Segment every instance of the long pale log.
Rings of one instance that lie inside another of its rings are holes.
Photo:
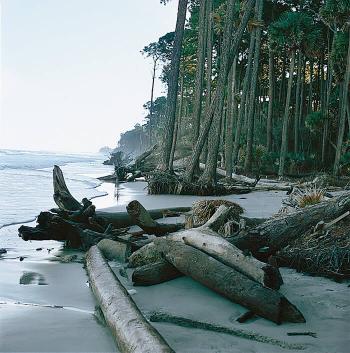
[[[164,260],[151,264],[146,265],[136,268],[132,275],[132,281],[135,286],[146,286],[158,284],[168,281],[184,275],[180,272],[172,265],[168,262]]]
[[[259,283],[270,288],[279,289],[282,283],[281,276],[278,269],[260,261],[249,255],[244,255],[242,251],[221,237],[213,235],[210,235],[194,230],[187,235],[183,237],[184,243],[203,251],[212,256],[221,262],[231,267]]]
[[[126,208],[128,213],[136,225],[140,227],[148,234],[153,234],[157,236],[163,235],[167,233],[174,232],[184,227],[184,224],[162,224],[157,222],[153,220],[149,212],[136,200],[129,202]]]
[[[250,279],[246,276],[211,257],[199,250],[180,242],[174,242],[158,239],[158,242],[162,249],[163,257],[181,272],[234,302],[239,304],[254,312],[258,315],[279,324],[283,322],[290,322],[297,323],[306,322],[300,311],[286,299],[283,295],[276,291],[262,286],[258,283]]]
[[[174,352],[160,335],[148,322],[144,317],[126,290],[114,274],[98,248],[93,245],[87,254],[86,261],[86,266],[89,276],[91,289],[94,293],[104,315],[106,322],[110,328],[116,340],[119,350],[124,353],[165,353]]]
[[[244,233],[233,238],[230,242],[241,249],[248,249],[258,256],[260,254],[261,257],[266,258],[275,253],[287,245],[295,239],[301,236],[312,227],[321,221],[330,221],[342,215],[350,209],[350,192],[346,192],[339,196],[312,206],[309,206],[292,213],[273,218],[259,225]],[[263,247],[264,253],[261,252]]]

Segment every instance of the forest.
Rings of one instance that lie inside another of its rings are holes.
[[[323,171],[336,176],[348,173],[350,164],[349,135],[350,130],[349,93],[350,61],[349,30],[350,4],[348,0],[305,1],[221,0],[180,0],[178,7],[176,29],[145,46],[141,53],[152,63],[152,73],[150,100],[143,105],[147,113],[144,123],[121,135],[117,150],[136,156],[158,144],[157,170],[172,174],[174,160],[186,157],[185,169],[182,174],[183,180],[189,182],[198,181],[203,187],[216,184],[216,166],[224,169],[229,178],[233,172],[248,175],[303,176]],[[167,96],[154,97],[154,84],[158,74],[167,89]],[[199,163],[206,164],[203,172],[199,172]]]

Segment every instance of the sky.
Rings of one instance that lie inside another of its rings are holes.
[[[97,152],[100,147],[105,146],[115,147],[119,134],[131,128],[137,123],[142,123],[146,113],[142,105],[150,99],[151,77],[151,61],[140,54],[140,50],[146,45],[175,28],[177,5],[178,0],[173,0],[165,6],[158,0],[1,0],[1,105],[0,128],[0,148],[76,152]],[[156,96],[164,94],[164,87],[159,80],[154,91]]]

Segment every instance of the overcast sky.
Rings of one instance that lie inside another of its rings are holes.
[[[166,6],[160,4],[158,0],[1,0],[1,65],[2,81],[0,132],[0,148],[81,152],[94,152],[104,145],[115,146],[120,133],[133,127],[136,122],[141,122],[146,114],[142,106],[150,98],[151,76],[151,62],[140,55],[140,50],[146,45],[175,28],[177,0],[173,0]],[[156,94],[161,95],[164,88],[159,81],[156,86]]]

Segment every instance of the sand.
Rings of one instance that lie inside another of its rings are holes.
[[[61,245],[56,242],[36,242],[26,243],[17,238],[15,226],[0,230],[0,238],[12,246],[0,262],[0,352],[110,352],[116,350],[113,339],[107,328],[100,324],[93,315],[95,301],[87,284],[87,277],[81,263],[63,263],[50,261],[57,255],[76,253],[61,250]],[[324,278],[318,278],[298,273],[289,269],[281,269],[286,284],[281,287],[281,292],[302,311],[306,319],[306,324],[284,324],[279,326],[259,317],[244,324],[236,323],[236,318],[246,311],[243,307],[227,300],[189,278],[179,278],[173,281],[150,287],[133,287],[129,279],[119,276],[119,269],[125,265],[114,263],[110,263],[126,288],[137,292],[131,296],[146,315],[153,311],[160,311],[192,319],[255,332],[288,342],[304,344],[306,349],[302,352],[346,353],[350,351],[350,341],[348,334],[350,327],[349,319],[350,315],[348,283],[339,284]],[[177,352],[233,352],[246,352],[269,353],[289,351],[280,347],[265,343],[260,343],[237,337],[195,329],[182,328],[172,324],[157,323],[153,324]],[[146,184],[137,182],[122,185],[119,190],[118,203],[114,197],[114,185],[104,183],[100,188],[109,192],[108,196],[93,200],[98,208],[110,206],[107,211],[124,211],[127,203],[136,198],[147,208],[185,206],[200,198],[189,196],[146,196],[144,188]],[[277,212],[285,195],[283,192],[258,192],[245,195],[232,195],[224,198],[240,203],[245,209],[246,216],[266,218]],[[288,336],[286,332],[301,332],[310,331],[317,333],[317,338],[306,336]],[[54,248],[48,255],[46,248]],[[21,263],[19,256],[27,256]],[[45,250],[35,251],[41,246]],[[132,273],[128,270],[129,278]],[[49,307],[54,305],[63,307]]]

